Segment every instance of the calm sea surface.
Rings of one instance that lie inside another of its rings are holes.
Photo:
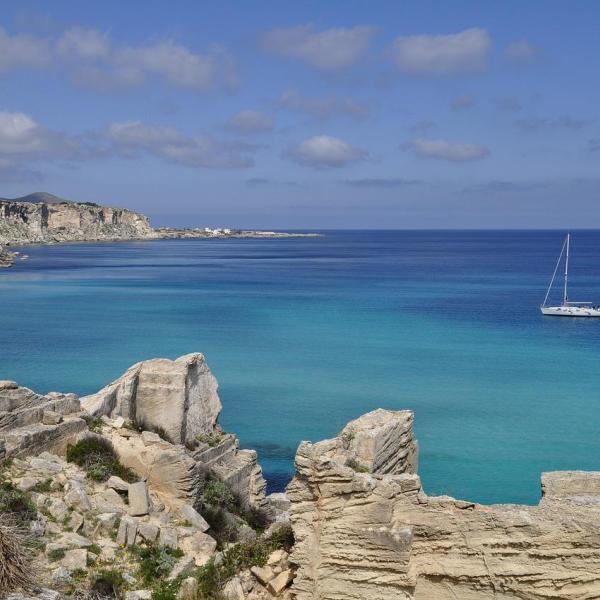
[[[194,240],[65,245],[26,248],[30,258],[0,272],[0,379],[8,378],[39,391],[94,392],[121,374],[131,363],[154,357],[174,357],[202,350],[220,383],[223,427],[238,434],[243,446],[256,448],[272,490],[281,489],[291,475],[294,452],[300,440],[318,440],[334,435],[347,421],[377,407],[414,410],[421,449],[420,471],[427,493],[446,494],[483,502],[538,502],[540,473],[548,469],[600,469],[600,320],[543,318],[538,310],[562,243],[564,232],[490,232],[362,231],[329,233],[317,239],[243,240]],[[572,298],[600,301],[600,232],[582,231],[573,234]]]

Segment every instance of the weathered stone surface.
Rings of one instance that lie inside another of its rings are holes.
[[[362,437],[345,435],[347,427],[338,438],[313,444],[301,443],[296,456],[296,475],[286,491],[291,502],[291,516],[296,543],[289,561],[299,567],[291,590],[296,600],[361,600],[373,598],[380,600],[576,600],[600,597],[600,505],[597,501],[600,474],[552,473],[543,475],[545,497],[539,506],[494,505],[484,506],[447,497],[429,497],[423,492],[419,477],[411,472],[413,463],[408,434],[390,434],[396,426],[386,427],[379,417],[358,420]],[[348,452],[352,452],[371,473],[359,472],[348,465]],[[400,449],[401,458],[395,459],[376,435],[381,435]],[[367,422],[373,426],[374,436],[369,435]]]
[[[203,532],[205,532],[211,527],[202,516],[190,505],[186,505],[181,506],[180,511],[184,519],[190,522],[193,527]]]
[[[274,596],[280,596],[282,593],[289,585],[294,579],[294,573],[290,570],[285,570],[269,581],[267,588],[270,593]]]
[[[67,517],[68,513],[68,506],[61,500],[57,498],[52,499],[48,507],[48,511],[56,521],[62,522]]]
[[[120,521],[116,540],[119,545],[124,546],[130,546],[135,544],[137,533],[137,523],[135,519],[128,517],[123,517]]]
[[[171,571],[167,579],[172,580],[176,579],[179,577],[185,577],[191,574],[196,566],[195,564],[194,557],[190,556],[182,556],[175,565]]]
[[[260,566],[255,566],[250,569],[252,573],[261,584],[265,586],[273,579],[275,575],[272,568],[270,566],[258,567]]]
[[[106,482],[106,486],[115,490],[119,491],[128,492],[129,488],[129,483],[128,483],[119,477],[115,476],[111,476]]]
[[[150,600],[152,596],[151,590],[135,590],[133,591],[126,592],[125,596],[125,600]]]
[[[108,488],[102,492],[93,496],[93,502],[98,512],[107,513],[114,513],[121,514],[126,512],[126,506],[120,495],[114,489]]]
[[[138,533],[141,537],[147,541],[152,543],[157,539],[159,532],[159,528],[156,524],[140,522],[138,525]]]
[[[223,595],[225,599],[230,600],[245,600],[245,596],[243,588],[239,578],[235,577],[228,581],[225,585],[223,589]]]
[[[178,537],[176,529],[168,527],[161,527],[159,537],[159,546],[165,546],[174,548],[178,548]]]
[[[62,415],[57,412],[49,410],[44,410],[43,414],[42,423],[46,425],[55,425],[60,423],[63,419]]]
[[[186,577],[183,581],[180,587],[179,591],[177,595],[177,600],[197,600],[197,583],[195,577]]]
[[[160,429],[166,432],[170,440],[176,443],[194,442],[198,434],[212,435],[222,407],[217,392],[217,382],[210,371],[202,354],[197,353],[183,356],[174,361],[166,359],[155,359],[142,362],[133,366],[120,378],[95,394],[81,399],[83,408],[92,414],[97,415],[105,414],[114,417],[121,416],[132,420],[147,430]]]
[[[217,542],[210,536],[202,532],[198,532],[190,536],[184,538],[180,540],[179,545],[180,549],[184,551],[187,555],[191,555],[194,559],[197,566],[203,566],[212,557],[216,550]]]
[[[87,568],[87,560],[88,554],[87,550],[83,549],[66,550],[64,558],[61,561],[62,566],[66,568],[70,572],[78,571],[79,570],[83,570]]]
[[[128,492],[128,497],[129,505],[128,510],[130,515],[135,516],[142,516],[148,514],[150,506],[150,503],[147,486],[143,480],[129,485]]]

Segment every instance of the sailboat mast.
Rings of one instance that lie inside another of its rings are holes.
[[[566,242],[566,260],[565,264],[564,285],[564,294],[563,305],[566,306],[568,302],[568,269],[569,263],[570,241],[570,233],[568,233]]]

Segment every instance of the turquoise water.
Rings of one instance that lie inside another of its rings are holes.
[[[121,374],[131,363],[157,356],[175,357],[193,351],[203,351],[220,383],[224,427],[239,434],[243,446],[256,448],[272,489],[280,489],[291,475],[294,451],[300,439],[319,440],[335,434],[348,420],[376,407],[414,409],[421,450],[420,471],[426,490],[484,502],[538,502],[540,473],[546,469],[600,469],[600,321],[542,317],[537,311],[562,243],[563,232],[389,232],[328,232],[323,238],[266,240],[187,240],[31,247],[25,250],[31,257],[0,273],[0,375],[41,391],[93,392]],[[573,236],[572,297],[600,300],[600,232],[582,231]]]

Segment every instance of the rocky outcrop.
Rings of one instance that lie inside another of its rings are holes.
[[[296,543],[291,559],[299,569],[291,591],[298,600],[345,600],[373,598],[380,600],[550,600],[579,600],[600,598],[600,474],[579,472],[549,473],[542,475],[544,497],[539,506],[496,505],[484,506],[444,496],[427,496],[415,471],[416,448],[412,439],[412,415],[407,412],[374,411],[352,423],[336,438],[313,444],[302,442],[296,456],[296,476],[287,488]]]
[[[238,440],[234,435],[224,433],[217,422],[222,407],[218,394],[218,385],[202,354],[194,353],[173,360],[155,359],[138,363],[130,368],[118,379],[95,394],[82,398],[82,406],[90,415],[131,420],[138,429],[161,434],[155,438],[123,437],[123,431],[113,433],[112,440],[122,462],[145,476],[158,489],[192,503],[200,495],[206,475],[210,473],[227,484],[245,507],[264,507],[266,484],[254,450],[240,450]]]
[[[0,381],[0,458],[34,454],[44,451],[63,452],[68,444],[82,431],[88,427],[81,417],[79,398],[73,394],[52,393],[45,395],[38,394],[11,381]]]
[[[37,203],[6,201],[0,201],[0,244],[18,245],[23,244],[74,241],[89,241],[131,239],[143,239],[156,236],[146,216],[126,209],[105,207],[89,203],[73,203],[69,202],[51,203]]]

